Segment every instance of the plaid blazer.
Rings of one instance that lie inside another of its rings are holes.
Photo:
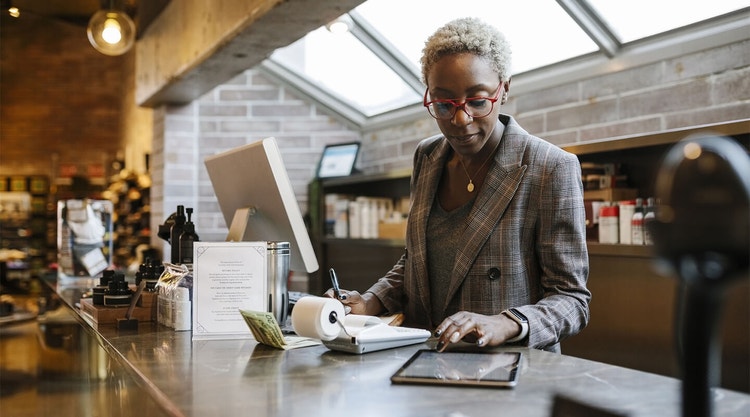
[[[505,129],[498,150],[471,211],[468,226],[462,236],[448,287],[448,297],[443,305],[431,306],[426,249],[427,221],[451,147],[441,134],[421,141],[416,149],[411,184],[411,206],[408,219],[405,253],[393,268],[368,290],[378,296],[389,312],[404,312],[404,325],[432,329],[440,323],[431,323],[431,310],[436,307],[446,317],[458,311],[467,311],[489,315],[499,314],[504,309],[515,307],[528,318],[530,327],[527,343],[530,347],[559,351],[559,341],[580,331],[588,324],[590,293],[586,286],[589,266],[585,235],[585,214],[580,165],[576,156],[528,133],[509,115],[499,115]]]

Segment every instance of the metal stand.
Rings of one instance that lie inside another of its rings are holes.
[[[676,327],[678,334],[681,367],[683,374],[682,397],[682,417],[711,417],[713,413],[711,389],[720,385],[721,351],[720,326],[726,292],[726,276],[731,274],[720,256],[708,256],[712,259],[697,260],[691,257],[683,258],[678,268],[681,276],[683,293],[683,311],[678,311]]]

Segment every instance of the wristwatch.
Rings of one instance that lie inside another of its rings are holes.
[[[515,337],[506,341],[506,343],[511,343],[519,341],[524,339],[528,334],[529,330],[528,319],[521,312],[514,308],[506,309],[507,310],[502,311],[502,314],[519,324],[521,327],[521,332]]]

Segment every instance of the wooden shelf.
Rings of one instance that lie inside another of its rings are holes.
[[[742,119],[736,121],[704,125],[693,127],[627,136],[581,142],[563,145],[560,147],[579,156],[589,154],[605,152],[612,152],[631,149],[674,144],[691,135],[698,134],[715,134],[729,136],[747,135],[750,131],[750,119]]]
[[[584,200],[609,201],[617,201],[634,199],[638,197],[638,189],[634,188],[609,188],[611,189],[589,190],[584,190]]]
[[[589,241],[587,244],[589,255],[612,256],[634,258],[651,258],[653,255],[653,247],[649,245],[612,244],[606,244]]]
[[[398,247],[402,248],[405,247],[405,239],[360,239],[338,238],[325,237],[322,241],[327,244],[338,245],[370,246],[371,247]]]

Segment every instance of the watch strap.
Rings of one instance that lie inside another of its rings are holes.
[[[521,312],[514,308],[513,308],[502,311],[502,314],[519,324],[521,327],[521,332],[516,336],[510,339],[506,340],[506,343],[512,343],[520,341],[527,337],[529,330],[528,319]]]

